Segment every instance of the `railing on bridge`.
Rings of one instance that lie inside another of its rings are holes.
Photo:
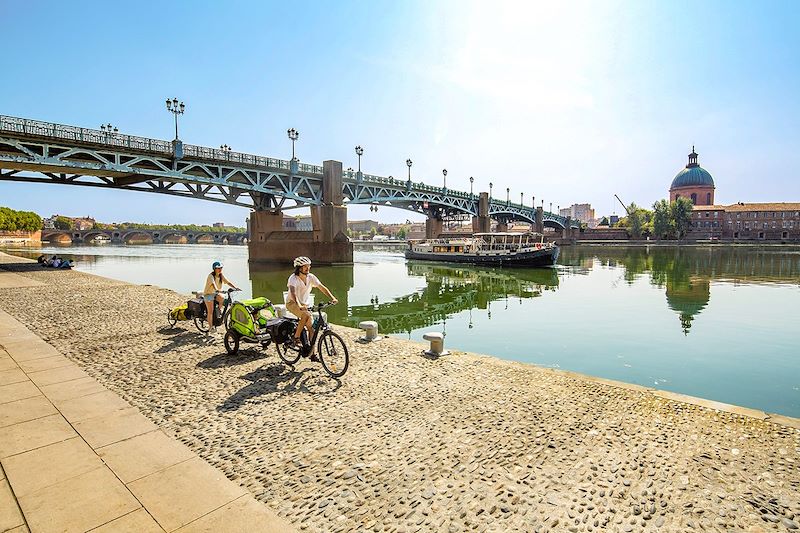
[[[173,142],[92,129],[0,115],[0,132],[4,132],[53,138],[82,143],[152,152],[171,156],[174,151]],[[184,144],[183,151],[185,156],[200,159],[274,169],[292,170],[291,161],[213,148]],[[384,185],[392,188],[409,190],[409,181],[390,177],[384,177],[362,173],[360,179],[357,172],[348,169],[342,174],[346,182],[380,186]],[[422,182],[411,182],[411,192],[436,195],[473,202],[479,197],[474,194],[446,188],[429,185]],[[495,213],[504,212],[504,208],[531,219],[535,208],[490,198],[490,211]],[[297,171],[302,173],[321,176],[323,172],[322,166],[297,162]],[[556,220],[563,224],[567,221],[555,213],[544,212],[545,220]]]

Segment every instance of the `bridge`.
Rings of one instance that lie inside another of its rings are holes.
[[[317,258],[323,263],[352,262],[352,245],[346,237],[347,204],[366,204],[388,206],[426,214],[428,238],[442,234],[444,218],[472,215],[474,230],[489,231],[490,219],[497,220],[501,229],[511,221],[530,222],[540,233],[546,226],[560,230],[565,238],[579,226],[579,222],[536,208],[490,197],[486,192],[474,194],[412,181],[342,170],[341,161],[325,161],[321,166],[231,151],[185,144],[181,140],[168,141],[0,115],[0,180],[34,183],[52,183],[156,193],[226,203],[252,209],[249,232],[253,236],[249,243],[251,261],[284,261],[301,251]],[[310,206],[314,230],[310,232],[285,232],[282,227],[282,211]]]
[[[147,241],[156,244],[178,243],[185,244],[236,244],[243,245],[248,243],[247,233],[241,232],[219,232],[160,229],[130,229],[108,229],[70,230],[48,229],[42,230],[42,240],[48,241],[52,243],[89,243],[99,236],[104,237],[112,243],[126,243],[134,241]]]

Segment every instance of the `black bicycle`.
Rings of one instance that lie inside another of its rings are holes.
[[[215,297],[214,301],[214,316],[213,323],[214,327],[221,326],[224,322],[227,328],[229,320],[229,315],[228,311],[232,301],[231,294],[241,290],[231,288],[226,291],[217,291],[224,296],[224,303],[221,309]],[[186,303],[195,302],[188,307],[193,310],[193,315],[194,323],[198,330],[204,333],[209,331],[207,311],[207,307],[202,298],[198,298]]]
[[[331,329],[321,309],[334,305],[331,301],[308,307],[309,311],[317,313],[312,326],[313,335],[310,341],[306,329],[301,334],[302,346],[295,346],[292,341],[298,323],[298,319],[288,319],[291,326],[282,337],[283,342],[276,342],[276,348],[281,359],[289,365],[293,365],[303,356],[307,356],[311,351],[311,347],[317,344],[317,356],[325,371],[333,378],[338,378],[344,375],[349,366],[349,354],[346,344],[342,338]]]

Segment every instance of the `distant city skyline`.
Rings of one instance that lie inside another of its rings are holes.
[[[494,197],[509,198],[557,208],[589,202],[599,216],[622,212],[613,195],[646,207],[666,196],[672,178],[682,169],[693,144],[717,186],[715,203],[800,201],[800,99],[800,66],[799,3],[566,2],[555,5],[526,2],[410,2],[382,4],[359,1],[330,4],[241,3],[234,7],[180,2],[171,5],[181,22],[165,17],[162,4],[144,2],[134,10],[120,4],[5,1],[0,6],[4,29],[0,41],[8,52],[0,60],[6,83],[0,85],[0,114],[95,128],[110,123],[124,133],[164,139],[174,138],[174,118],[164,107],[165,98],[177,97],[187,105],[177,122],[184,142],[288,159],[293,148],[286,129],[300,131],[295,148],[300,161],[318,164],[327,159],[341,160],[345,168],[359,166],[355,146],[362,146],[361,169],[374,175],[406,177],[405,159],[412,159],[412,180],[440,186],[446,167],[448,188],[469,191],[471,175],[476,193],[494,183]],[[108,222],[244,225],[248,210],[221,204],[156,195],[66,186],[0,182],[0,205],[50,215],[89,216]],[[423,219],[421,215],[386,207],[351,206],[347,217],[353,220],[370,218],[389,223]],[[78,27],[81,38],[65,52],[65,37]]]

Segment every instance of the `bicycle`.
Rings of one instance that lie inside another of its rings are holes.
[[[224,303],[221,310],[219,304],[214,298],[214,314],[213,325],[216,327],[224,324],[228,329],[230,322],[229,309],[231,305],[231,294],[242,289],[235,289],[231,288],[226,291],[218,291],[218,294],[223,294],[224,298]],[[194,306],[189,304],[190,308],[194,307],[192,314],[195,325],[200,332],[205,333],[209,331],[207,307],[202,298],[197,298],[189,302],[194,302]]]
[[[324,308],[334,305],[331,301],[307,307],[309,311],[318,313],[312,326],[313,332],[312,340],[308,341],[308,334],[305,329],[301,334],[302,347],[293,345],[292,341],[299,319],[287,319],[293,327],[287,328],[280,342],[275,342],[276,349],[281,360],[290,365],[295,364],[301,357],[310,353],[311,347],[317,344],[317,356],[325,371],[333,378],[338,378],[344,375],[349,366],[349,353],[346,344],[342,338],[332,330],[322,312]]]

